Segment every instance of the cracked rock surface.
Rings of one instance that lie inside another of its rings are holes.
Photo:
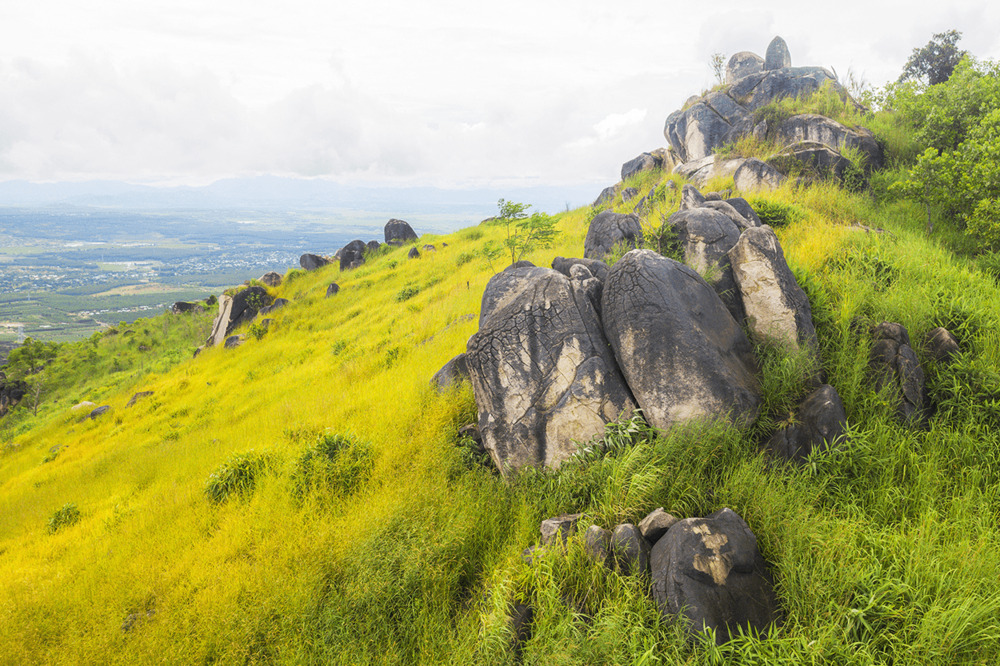
[[[591,222],[584,243],[585,250],[584,257],[590,259],[603,259],[617,243],[624,241],[634,248],[642,244],[643,238],[640,219],[634,214],[620,214],[609,211],[605,211],[597,215]]]

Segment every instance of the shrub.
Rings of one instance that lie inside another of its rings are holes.
[[[300,269],[293,269],[295,268],[287,270],[284,280],[285,284],[290,283],[306,275],[307,271]]]
[[[475,258],[475,254],[470,252],[462,252],[456,259],[456,266],[461,266],[470,262]]]
[[[766,199],[754,199],[749,202],[751,206],[763,223],[775,228],[780,227],[784,227],[803,218],[805,213],[797,206],[773,201]]]
[[[352,436],[335,433],[328,433],[318,437],[316,443],[308,447],[298,460],[293,475],[293,490],[297,497],[315,491],[325,491],[335,495],[351,495],[369,479],[373,465],[373,451],[371,445]]]
[[[48,530],[49,534],[53,534],[65,527],[71,526],[79,521],[81,515],[75,503],[66,503],[61,508],[56,510],[48,521]]]
[[[410,284],[403,287],[400,291],[395,294],[395,302],[403,302],[415,296],[420,292],[420,288],[414,285]]]
[[[215,471],[210,475],[205,488],[205,493],[208,499],[216,503],[223,502],[233,495],[245,497],[253,493],[259,479],[273,468],[274,464],[272,456],[267,453],[259,453],[252,450],[242,453],[234,454]]]

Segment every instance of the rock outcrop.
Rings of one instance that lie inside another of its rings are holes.
[[[739,190],[745,192],[764,189],[769,190],[778,188],[788,179],[774,167],[767,163],[756,158],[750,158],[743,161],[733,174],[735,187]]]
[[[736,321],[742,321],[744,311],[730,264],[729,252],[740,240],[740,228],[724,212],[708,207],[682,209],[666,221],[674,230],[684,254],[685,263],[699,272],[714,289]],[[703,207],[720,202],[707,202],[702,198]]]
[[[417,240],[417,235],[408,222],[393,218],[388,221],[384,228],[384,236],[386,244],[393,244],[397,245]]]
[[[331,263],[329,259],[318,255],[306,253],[300,256],[300,264],[301,268],[307,271],[311,271]]]
[[[725,83],[730,84],[746,76],[764,71],[764,59],[758,55],[748,51],[741,51],[731,56],[727,64]]]
[[[252,321],[257,315],[260,309],[271,303],[271,297],[263,287],[257,286],[251,286],[238,292],[233,296],[223,294],[219,299],[219,312],[214,321],[211,334],[206,342],[206,346],[216,346],[224,343],[234,329],[240,325]]]
[[[846,424],[846,412],[839,395],[834,387],[824,384],[811,393],[798,407],[793,422],[775,432],[765,446],[772,454],[791,461],[802,462],[814,451],[822,451],[841,442],[845,436]]]
[[[280,285],[283,278],[278,272],[271,271],[262,275],[259,279],[259,281],[269,287],[276,287]]]
[[[341,271],[352,269],[361,266],[365,260],[364,254],[367,248],[367,244],[361,240],[353,240],[342,248],[339,252],[339,266]]]
[[[911,346],[908,331],[900,323],[882,322],[873,329],[874,343],[870,353],[870,367],[875,376],[875,387],[877,391],[888,390],[896,406],[897,417],[902,423],[915,424],[922,424],[926,415],[925,410],[927,402],[924,385],[925,381],[924,374],[914,351]]]
[[[609,211],[605,211],[594,217],[589,226],[584,246],[584,257],[591,259],[602,259],[619,243],[623,242],[634,248],[640,246],[643,241],[641,222],[635,214],[620,214]]]

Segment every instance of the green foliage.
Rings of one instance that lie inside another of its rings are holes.
[[[255,340],[260,340],[267,334],[268,328],[257,322],[253,322],[246,331],[248,337]]]
[[[395,295],[395,302],[403,302],[419,294],[421,290],[419,286],[412,284],[408,284],[398,291]]]
[[[558,233],[555,227],[556,220],[545,213],[536,213],[529,216],[527,211],[532,205],[505,201],[501,198],[498,202],[499,215],[492,220],[491,224],[504,227],[506,237],[500,242],[490,241],[483,245],[482,255],[492,269],[496,272],[494,264],[502,255],[506,257],[509,253],[510,265],[517,263],[527,253],[551,247]]]
[[[214,503],[221,503],[233,496],[245,498],[252,494],[261,478],[275,467],[274,457],[270,453],[250,451],[234,454],[210,475],[205,485],[204,491],[207,498]]]
[[[766,198],[758,197],[748,200],[752,208],[756,212],[762,223],[775,228],[785,227],[804,218],[803,210],[794,204],[789,204]]]
[[[308,447],[297,461],[292,477],[294,493],[300,497],[310,492],[321,491],[337,496],[345,496],[353,494],[366,483],[371,474],[374,462],[374,454],[371,445],[352,436],[330,433],[319,437],[316,443]]]
[[[21,345],[10,352],[8,356],[7,373],[11,379],[23,379],[39,371],[57,356],[60,347],[57,343],[37,341],[28,336]]]
[[[47,528],[49,534],[53,534],[64,528],[75,524],[80,520],[81,514],[75,503],[67,503],[53,513],[48,522]]]
[[[724,53],[716,52],[710,56],[710,65],[718,85],[721,85],[725,83],[726,66],[726,58]]]
[[[956,43],[961,39],[962,32],[955,30],[951,30],[934,34],[931,40],[923,47],[914,49],[899,78],[900,82],[911,80],[924,82],[930,85],[934,85],[946,82],[952,74],[953,70],[968,52],[957,49]]]

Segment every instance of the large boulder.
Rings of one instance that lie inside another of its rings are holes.
[[[714,630],[717,644],[723,644],[738,634],[739,630],[754,630],[765,635],[770,626],[779,619],[779,610],[771,576],[758,546],[756,537],[742,518],[730,509],[725,508],[704,518],[689,518],[678,522],[653,546],[651,556],[652,591],[654,599],[662,613],[669,618],[681,616],[691,634],[703,632],[707,628]]]
[[[621,370],[647,421],[657,428],[666,429],[675,423],[695,419],[724,418],[734,422],[750,422],[756,417],[760,404],[760,386],[755,375],[756,365],[750,344],[742,330],[710,285],[691,268],[648,250],[635,250],[627,254],[612,267],[603,289],[602,306],[605,331]]]
[[[269,287],[276,287],[280,285],[282,281],[282,275],[274,271],[270,271],[262,275],[259,279],[260,282]]]
[[[522,267],[512,266],[492,276],[485,287],[481,301],[481,308],[479,320],[479,329],[483,328],[494,311],[501,309],[512,300],[525,288],[534,282],[538,278],[548,274],[548,269],[531,265]]]
[[[804,462],[813,451],[823,451],[840,442],[845,437],[846,423],[846,412],[837,390],[828,384],[824,384],[811,393],[798,407],[793,422],[775,432],[766,444],[766,448],[775,455],[796,462]]]
[[[384,235],[386,244],[399,244],[417,240],[417,235],[410,225],[405,221],[393,218],[388,221],[384,228]]]
[[[899,323],[882,322],[873,329],[874,344],[870,352],[869,365],[875,376],[875,390],[880,391],[887,390],[895,403],[897,416],[902,423],[921,424],[926,416],[925,410],[927,402],[925,390],[925,376],[911,344],[907,329]]]
[[[436,387],[439,392],[443,392],[469,379],[469,372],[465,353],[461,353],[451,359],[434,374],[431,380],[431,384]]]
[[[816,335],[811,313],[811,306],[805,293],[797,282],[785,259],[780,243],[770,226],[765,225],[746,230],[728,254],[735,282],[740,292],[751,334],[759,341],[777,345],[793,350],[799,349],[801,344],[816,349]]]
[[[749,158],[743,162],[733,175],[735,187],[739,190],[745,192],[763,189],[770,190],[781,186],[787,178],[773,166],[756,158]]]
[[[645,152],[622,165],[621,172],[621,180],[624,181],[640,173],[647,171],[651,171],[661,167],[662,161],[657,159],[652,153]]]
[[[610,548],[615,566],[621,573],[646,573],[649,569],[650,546],[636,526],[630,523],[624,523],[616,526],[612,532],[610,544]]]
[[[753,120],[751,112],[726,92],[712,92],[696,101],[690,106],[669,115],[664,126],[664,136],[683,162],[687,162],[711,156],[715,151],[738,136],[751,132]]]
[[[750,218],[726,200],[707,200],[702,205],[703,208],[711,209],[722,213],[742,231],[754,227],[760,226],[760,220],[753,212]]]
[[[584,257],[591,259],[603,259],[618,243],[623,242],[634,248],[642,244],[643,238],[640,219],[634,214],[620,214],[609,211],[605,211],[594,217],[590,224],[585,240],[585,248]]]
[[[700,208],[706,201],[706,199],[697,188],[690,184],[684,184],[681,190],[681,200],[679,206],[680,211],[692,208]]]
[[[773,130],[774,137],[783,144],[789,145],[802,142],[820,143],[840,153],[846,147],[857,149],[864,157],[868,168],[882,168],[884,161],[883,151],[871,131],[862,127],[851,129],[832,119],[816,114],[799,114],[786,119],[778,124]]]
[[[307,253],[300,256],[300,264],[301,268],[307,271],[311,271],[331,263],[330,260],[318,255]]]
[[[603,189],[595,201],[593,202],[592,207],[597,208],[613,202],[617,193],[617,186],[610,186]]]
[[[234,329],[240,325],[252,321],[261,309],[271,304],[272,298],[264,288],[259,286],[252,286],[244,289],[231,296],[224,294],[219,298],[219,312],[213,323],[212,331],[205,346],[216,346],[224,343]]]
[[[185,302],[180,301],[173,304],[171,310],[172,314],[180,314],[192,312],[201,312],[205,309],[203,306],[197,303]]]
[[[785,41],[779,36],[775,36],[768,46],[765,55],[763,66],[763,70],[776,70],[784,68],[791,67],[791,59],[789,50]]]
[[[838,83],[834,74],[822,67],[785,67],[780,69],[764,71],[746,76],[735,82],[726,90],[726,94],[739,101],[742,107],[751,113],[761,107],[784,98],[806,96],[818,90],[824,83],[829,82],[835,91],[846,95],[846,90]]]
[[[941,327],[937,327],[927,332],[925,339],[925,348],[930,358],[939,363],[949,363],[960,350],[959,344],[957,338],[945,328]]]
[[[725,214],[712,208],[703,207],[680,210],[666,221],[674,230],[684,254],[684,262],[700,273],[712,286],[736,321],[743,321],[744,311],[729,262],[728,253],[740,238],[740,228]]]
[[[358,267],[364,263],[365,259],[364,255],[368,245],[363,240],[353,240],[342,248],[339,253],[339,266],[342,271]]]
[[[468,340],[467,361],[479,414],[479,426],[487,449],[501,473],[527,465],[556,467],[576,452],[576,442],[584,442],[602,434],[607,423],[632,412],[636,406],[614,360],[591,300],[579,283],[551,269],[539,269],[515,295],[486,316],[479,331]]]
[[[820,178],[833,178],[837,180],[843,180],[845,173],[852,163],[839,152],[821,143],[809,141],[803,141],[788,146],[783,150],[767,159],[768,163],[782,173],[793,173],[800,172],[807,177]]]
[[[608,265],[604,262],[596,259],[556,257],[552,263],[552,268],[570,278],[572,266],[579,265],[585,266],[593,276],[602,282],[606,279],[609,269]]]
[[[727,64],[726,70],[725,81],[730,84],[748,75],[757,73],[763,71],[764,67],[764,59],[754,53],[747,51],[741,51],[731,56]]]
[[[749,222],[749,226],[754,227],[762,226],[762,222],[754,210],[744,198],[740,197],[736,197],[724,200],[736,210]]]
[[[709,156],[677,165],[672,172],[687,178],[699,187],[704,187],[709,180],[718,177],[728,177],[733,175],[738,168],[742,165],[746,158],[722,159],[713,154]]]

